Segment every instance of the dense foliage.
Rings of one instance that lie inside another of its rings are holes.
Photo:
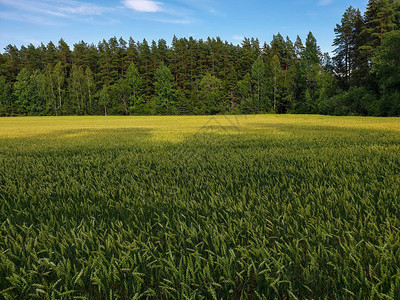
[[[254,115],[250,116],[184,117],[52,117],[3,119],[0,128],[0,162],[0,298],[12,299],[232,299],[400,299],[400,123],[394,118],[329,117],[292,115]]]
[[[51,42],[36,47],[32,44],[18,48],[12,45],[7,46],[4,53],[0,55],[0,115],[20,115],[151,114],[195,114],[285,112],[302,113],[377,115],[400,115],[400,101],[399,76],[392,73],[392,67],[398,63],[396,44],[400,36],[400,5],[398,0],[370,0],[365,14],[351,7],[345,12],[341,21],[335,28],[335,55],[331,61],[328,54],[322,54],[312,33],[308,34],[305,43],[298,36],[294,43],[280,34],[275,35],[270,43],[261,45],[258,39],[244,39],[241,45],[236,46],[215,38],[200,40],[174,37],[170,47],[165,40],[146,42],[113,38],[101,41],[97,46],[82,41],[73,45],[73,50],[62,38],[57,45]],[[160,92],[156,86],[164,86]]]

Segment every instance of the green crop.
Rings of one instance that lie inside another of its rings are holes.
[[[400,299],[400,119],[262,115],[233,117],[92,117],[14,118],[0,119],[0,299],[140,299]]]

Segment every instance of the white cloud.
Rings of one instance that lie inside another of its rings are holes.
[[[0,0],[0,4],[7,5],[10,11],[4,12],[0,12],[0,19],[15,19],[21,22],[26,22],[40,24],[52,23],[61,25],[62,20],[73,20],[81,22],[93,24],[101,20],[102,23],[115,15],[153,21],[161,23],[182,24],[184,25],[193,23],[197,20],[193,16],[193,11],[182,6],[167,4],[157,0],[119,0],[122,5],[111,7],[104,6],[91,3],[87,0]],[[152,13],[162,12],[162,15],[154,14],[131,14],[132,10],[137,12]],[[111,22],[116,22],[112,18]],[[25,15],[29,17],[21,17]]]
[[[202,1],[196,0],[176,0],[181,3],[185,6],[189,6],[197,10],[202,10],[211,14],[215,15],[219,15],[220,13],[218,7],[220,6],[217,0],[200,0]]]
[[[41,44],[41,41],[40,41],[36,39],[31,39],[33,38],[17,35],[12,35],[4,34],[0,34],[0,38],[14,40],[21,42],[25,44],[32,44],[37,46]]]
[[[156,19],[155,21],[163,23],[177,24],[186,25],[194,22],[190,19]]]
[[[331,4],[335,1],[333,0],[320,0],[318,3],[319,6],[326,6]]]
[[[103,8],[93,4],[87,3],[73,2],[68,5],[60,8],[60,11],[73,14],[86,15],[100,15],[102,14],[104,10]]]
[[[104,12],[105,8],[98,6],[94,4],[88,3],[72,0],[62,0],[58,1],[44,0],[40,1],[34,0],[0,0],[0,4],[3,4],[14,8],[21,11],[26,11],[32,13],[37,13],[51,15],[59,17],[68,17],[71,15],[100,15]]]
[[[37,24],[49,26],[54,26],[59,25],[59,23],[55,23],[47,19],[50,19],[48,18],[44,18],[39,16],[35,16],[30,14],[18,12],[0,12],[0,19],[10,20],[12,21],[29,23],[33,24]]]
[[[244,39],[244,37],[239,35],[234,35],[233,38],[236,42],[237,41],[242,42]]]
[[[122,3],[128,8],[141,12],[150,12],[152,13],[164,11],[163,10],[160,2],[158,2],[150,0],[124,0]]]

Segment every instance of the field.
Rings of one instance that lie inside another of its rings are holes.
[[[290,115],[258,115],[252,116],[154,117],[33,117],[0,119],[0,298],[79,299],[297,299],[400,299],[400,119]]]

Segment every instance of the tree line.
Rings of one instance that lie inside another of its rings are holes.
[[[370,0],[363,15],[358,8],[348,7],[334,30],[336,36],[333,42],[335,48],[333,57],[321,52],[314,35],[310,32],[304,41],[298,36],[294,42],[278,33],[271,42],[261,44],[257,38],[245,38],[240,45],[234,45],[218,38],[199,39],[174,37],[170,46],[164,39],[150,42],[119,39],[115,37],[100,42],[96,45],[81,41],[71,47],[61,38],[57,45],[52,42],[38,46],[31,45],[18,47],[9,44],[0,56],[0,116],[25,115],[140,115],[161,114],[280,113],[315,113],[339,115],[357,115],[400,116],[400,18],[400,0]]]

